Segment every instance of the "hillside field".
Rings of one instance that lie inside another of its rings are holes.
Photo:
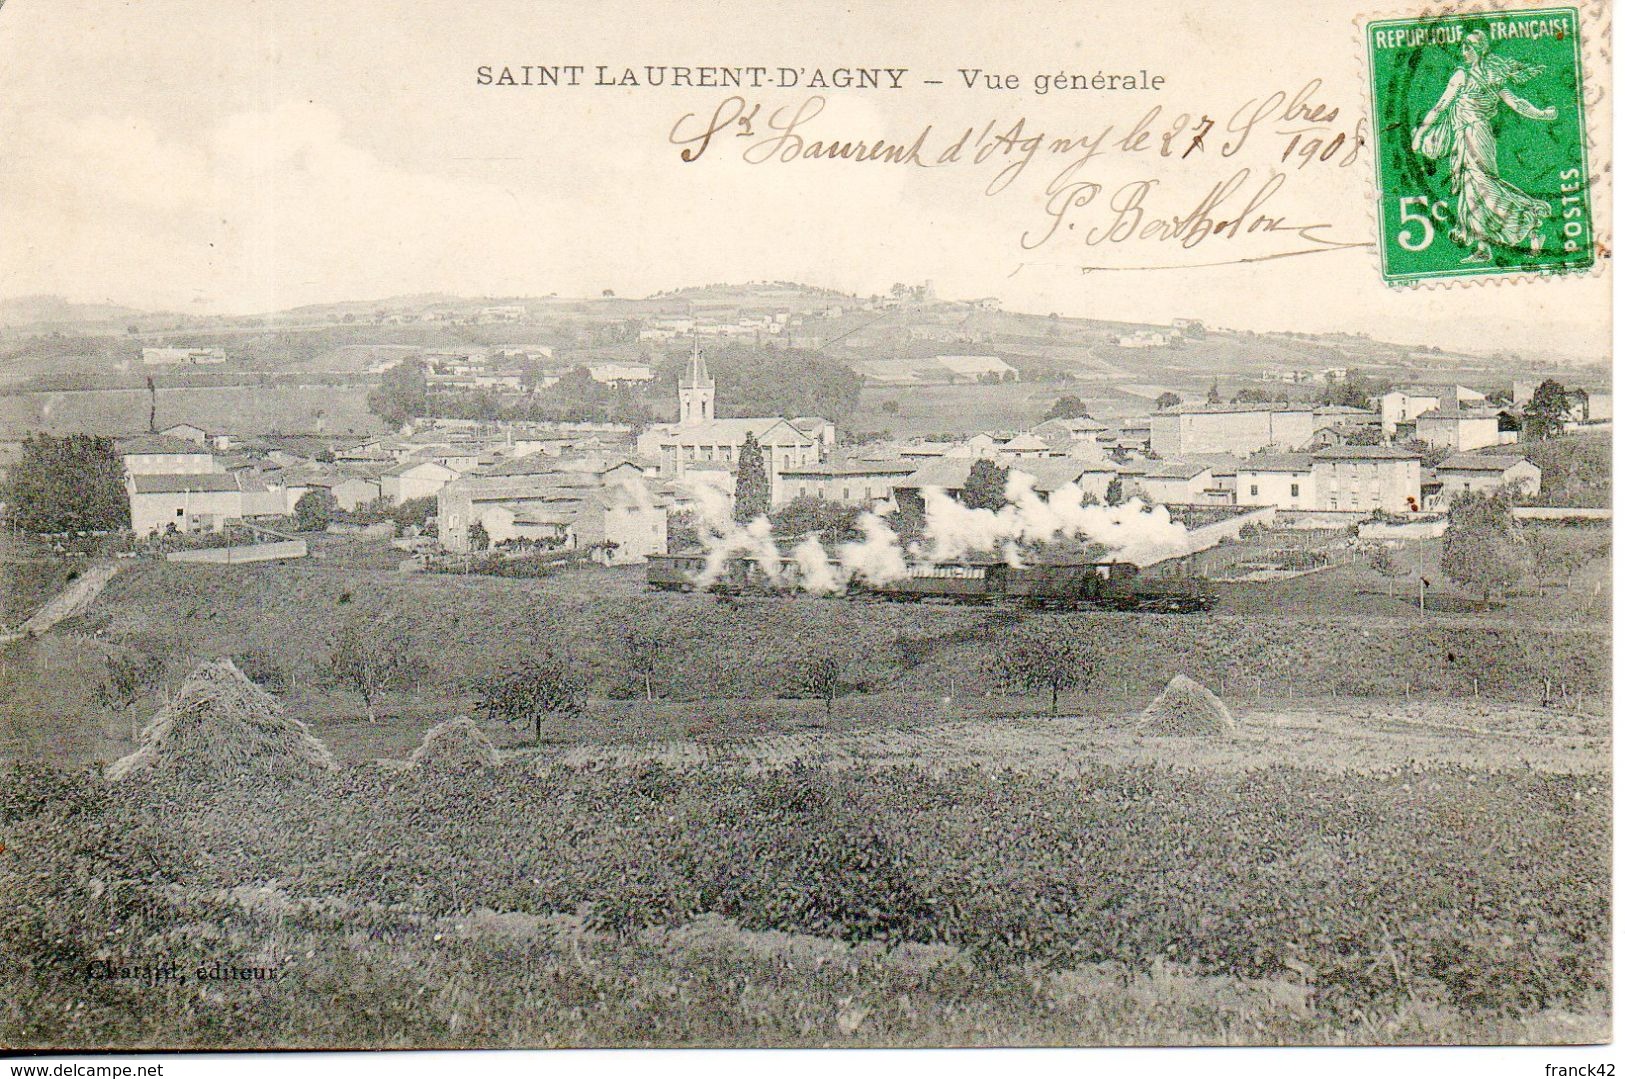
[[[244,435],[273,433],[296,434],[368,435],[386,430],[381,420],[366,408],[366,385],[338,386],[313,385],[309,386],[237,386],[162,388],[158,391],[157,427],[188,421],[209,430]],[[86,432],[117,436],[144,433],[148,427],[149,398],[146,389],[110,389],[65,392],[0,394],[0,438],[19,438],[33,430],[59,434]]]

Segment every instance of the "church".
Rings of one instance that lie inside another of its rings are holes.
[[[762,449],[775,505],[787,499],[781,473],[823,461],[836,440],[833,424],[819,417],[802,417],[792,420],[781,417],[715,418],[716,384],[707,370],[703,354],[696,345],[678,387],[678,422],[651,426],[638,438],[637,449],[640,457],[657,464],[659,478],[676,480],[695,472],[726,473],[726,486],[731,489],[740,449],[748,435],[754,435]]]

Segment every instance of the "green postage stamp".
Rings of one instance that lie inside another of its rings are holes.
[[[1395,284],[1485,275],[1552,274],[1590,269],[1595,257],[1582,76],[1579,13],[1572,7],[1437,15],[1371,22],[1365,30],[1371,83],[1379,231],[1377,241],[1385,280]]]

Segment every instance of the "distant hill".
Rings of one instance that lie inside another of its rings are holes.
[[[31,295],[0,300],[0,326],[9,327],[49,324],[65,324],[116,321],[143,314],[135,309],[111,304],[77,303],[56,295]]]

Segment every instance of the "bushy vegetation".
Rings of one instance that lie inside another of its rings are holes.
[[[1611,439],[1608,435],[1588,434],[1572,434],[1543,441],[1520,443],[1516,450],[1542,470],[1541,493],[1532,500],[1537,505],[1573,507],[1608,507],[1611,503],[1611,472],[1612,460]]]
[[[9,470],[0,493],[10,525],[29,534],[86,531],[109,531],[129,528],[129,500],[124,487],[123,469],[112,439],[80,434],[57,438],[41,432],[29,435],[21,442],[21,457]]]
[[[390,954],[424,948],[431,966],[480,944],[464,934],[428,942],[425,927],[468,922],[480,909],[545,919],[583,914],[587,929],[636,949],[649,931],[683,933],[717,915],[739,928],[877,944],[889,952],[925,946],[949,949],[974,1008],[994,983],[1029,986],[1049,972],[1104,970],[1130,980],[1169,970],[1300,986],[1308,1013],[1352,1027],[1416,1009],[1444,1009],[1485,1022],[1548,1008],[1605,1009],[1608,981],[1608,801],[1601,777],[1433,768],[1359,777],[1275,767],[1229,776],[1160,769],[1094,767],[1063,775],[877,768],[828,771],[797,767],[752,776],[715,767],[579,771],[514,762],[459,774],[366,766],[288,786],[274,799],[236,785],[178,788],[32,770],[0,782],[0,816],[30,848],[0,862],[0,884],[15,907],[0,929],[0,1036],[9,1044],[76,1044],[94,1031],[262,1041],[268,1017],[343,1017],[355,1044],[420,1033],[421,988],[433,976],[411,966],[362,993],[369,938]],[[147,952],[191,962],[272,954],[285,981],[212,996],[179,986],[143,991],[83,979],[91,958]],[[459,979],[466,1015],[504,1013],[523,975],[500,961]],[[256,924],[231,897],[243,881],[277,881],[282,914]],[[571,987],[554,979],[530,986],[527,1008],[566,1012]],[[661,1031],[629,1024],[625,1041],[661,1042]],[[468,1037],[501,1037],[476,1018]],[[802,993],[793,978],[768,995]]]

